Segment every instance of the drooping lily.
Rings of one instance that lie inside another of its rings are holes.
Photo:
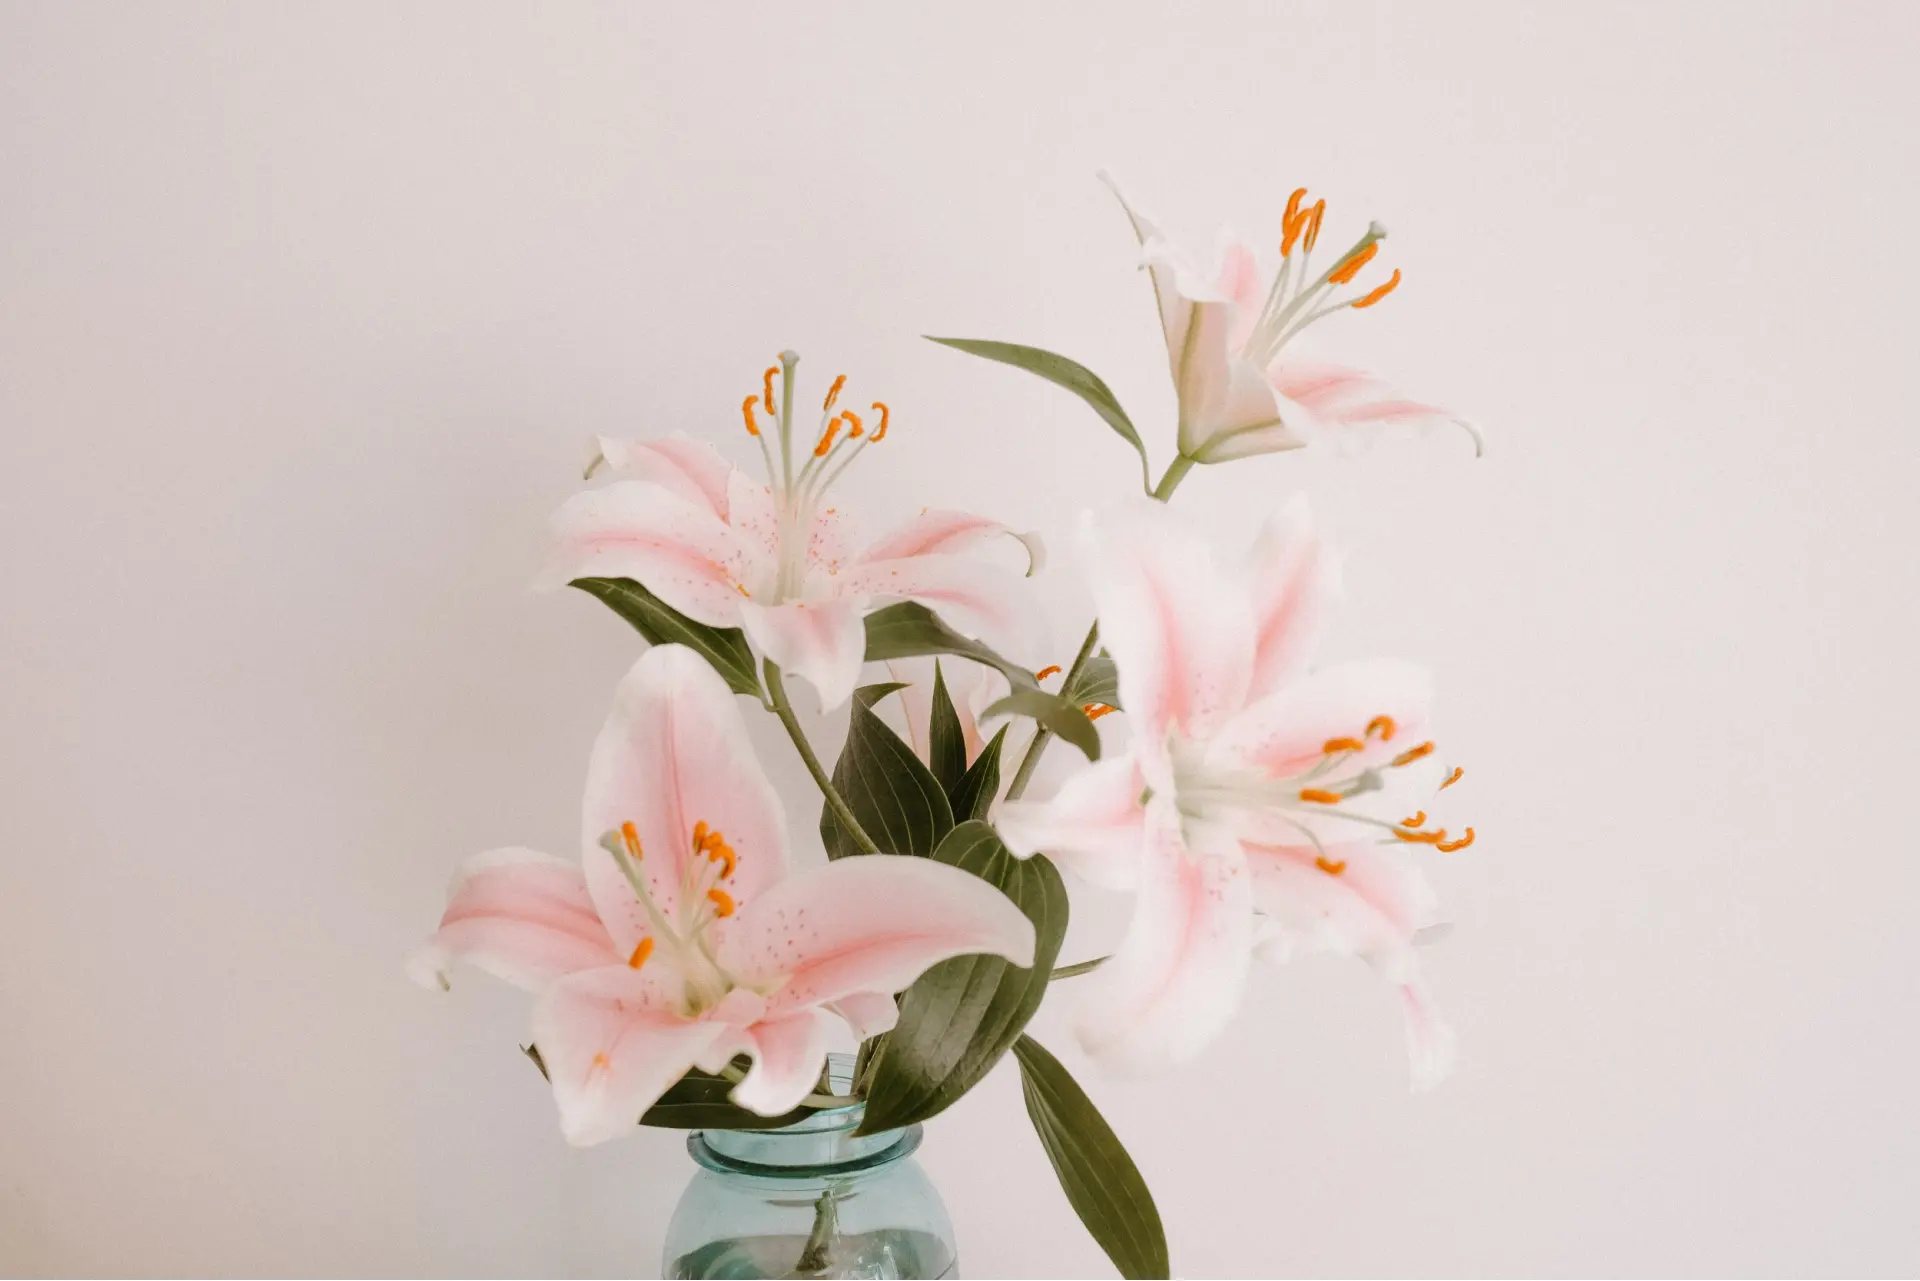
[[[1205,541],[1156,503],[1144,503],[1091,521],[1090,534],[1101,639],[1115,660],[1132,736],[1127,747],[1070,778],[1051,801],[1004,803],[998,821],[1001,835],[1018,855],[1043,851],[1095,882],[1138,891],[1133,920],[1116,954],[1092,978],[1082,1036],[1090,1051],[1137,1071],[1160,1068],[1195,1056],[1222,1029],[1237,1005],[1251,953],[1323,948],[1363,956],[1400,989],[1406,1009],[1416,1086],[1431,1085],[1447,1071],[1452,1037],[1427,998],[1413,944],[1433,920],[1434,896],[1407,852],[1420,846],[1455,851],[1473,842],[1471,827],[1454,840],[1424,812],[1445,776],[1428,735],[1429,682],[1418,669],[1392,661],[1353,662],[1309,671],[1308,663],[1337,595],[1336,567],[1301,506],[1274,516],[1241,562],[1222,565]]]
[[[558,552],[548,576],[558,583],[591,576],[632,577],[682,614],[714,627],[741,627],[767,658],[811,682],[825,711],[845,703],[857,682],[865,652],[864,614],[898,599],[919,601],[963,633],[1018,650],[1026,626],[1014,600],[1018,575],[966,553],[1009,529],[997,522],[958,511],[926,510],[862,550],[840,509],[826,505],[828,493],[857,457],[889,434],[891,410],[876,400],[868,416],[838,405],[847,379],[837,378],[825,398],[815,439],[802,440],[794,419],[794,354],[788,351],[740,406],[746,432],[757,442],[769,477],[765,485],[731,467],[711,446],[676,437],[654,442],[601,441],[601,460],[632,478],[576,495],[555,516]]]
[[[1326,208],[1324,200],[1305,205],[1306,188],[1294,191],[1283,215],[1277,268],[1266,270],[1253,246],[1223,231],[1214,268],[1209,272],[1169,240],[1155,222],[1135,209],[1109,175],[1101,175],[1126,207],[1154,286],[1178,401],[1180,454],[1199,463],[1215,463],[1337,439],[1359,427],[1450,423],[1468,431],[1478,453],[1484,443],[1477,427],[1445,409],[1407,398],[1374,373],[1308,355],[1297,341],[1304,330],[1337,312],[1372,308],[1398,288],[1401,271],[1370,287],[1359,285],[1357,276],[1371,264],[1388,232],[1377,222],[1317,276],[1311,266]]]
[[[799,1105],[816,1086],[835,1025],[843,1020],[861,1039],[889,1028],[896,1014],[892,997],[940,959],[989,952],[1031,966],[1035,931],[1025,914],[984,880],[928,859],[880,854],[850,858],[788,877],[784,814],[749,745],[737,703],[719,676],[691,650],[670,644],[647,651],[624,679],[592,753],[583,808],[584,852],[578,864],[523,849],[498,850],[471,861],[455,881],[440,928],[412,965],[416,979],[445,986],[450,965],[462,959],[541,995],[534,1014],[534,1039],[551,1080],[566,1139],[585,1146],[617,1136],[692,1066],[719,1073],[740,1053],[754,1059],[731,1098],[756,1114],[779,1115]]]

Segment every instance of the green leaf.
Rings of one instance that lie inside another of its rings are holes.
[[[929,337],[931,341],[971,354],[1026,370],[1079,396],[1119,435],[1135,449],[1141,460],[1144,488],[1151,490],[1150,468],[1146,449],[1138,432],[1110,389],[1099,376],[1073,360],[1039,348],[995,341]]]
[[[1101,750],[1098,735],[1092,722],[1078,703],[1068,698],[1036,688],[1016,689],[1008,696],[986,708],[984,719],[1004,715],[1020,715],[1029,717],[1078,749],[1090,760],[1099,760]]]
[[[847,742],[833,770],[832,781],[860,825],[884,853],[930,856],[954,825],[945,790],[907,744],[870,709],[876,699],[902,687],[899,683],[864,687],[856,692],[851,708]],[[831,810],[823,807],[819,828],[830,859],[859,854],[859,848],[841,829]]]
[[[581,578],[569,584],[601,600],[635,628],[650,644],[685,644],[702,655],[736,693],[762,698],[751,650],[741,629],[715,629],[679,614],[634,580],[621,578]]]
[[[971,819],[984,819],[998,792],[1000,773],[1000,761],[1008,726],[1003,726],[987,744],[955,788],[949,792],[950,809],[956,820],[962,822]]]
[[[1099,703],[1120,708],[1116,665],[1110,657],[1102,655],[1088,659],[1070,685],[1062,689],[1062,696],[1079,705]]]
[[[995,955],[954,957],[929,969],[903,995],[897,1026],[887,1036],[872,1078],[861,1132],[871,1133],[918,1123],[942,1112],[978,1083],[1011,1047],[1041,1003],[1068,921],[1068,900],[1060,875],[1046,859],[1017,860],[985,822],[967,821],[952,829],[933,858],[973,873],[1000,889],[1034,922],[1037,953],[1032,968],[1020,968]]]
[[[780,1117],[764,1117],[733,1104],[728,1097],[735,1084],[730,1080],[694,1069],[690,1070],[664,1093],[639,1119],[639,1124],[668,1129],[771,1129],[792,1124],[812,1114],[813,1109],[799,1108]],[[549,1074],[536,1044],[520,1047],[546,1079]],[[733,1067],[745,1072],[751,1061],[742,1056],[735,1059]]]
[[[1054,1057],[1034,1040],[1022,1035],[1013,1047],[1021,1072],[1027,1112],[1073,1209],[1124,1278],[1168,1278],[1171,1270],[1165,1235],[1154,1201],[1135,1164],[1086,1094]]]
[[[982,643],[967,637],[950,627],[928,608],[916,602],[907,601],[884,607],[866,618],[866,662],[883,662],[893,659],[943,654],[964,657],[1001,671],[1015,689],[1037,687],[1031,671],[1004,658]]]
[[[950,800],[967,769],[965,736],[955,709],[937,658],[929,717],[929,768]]]

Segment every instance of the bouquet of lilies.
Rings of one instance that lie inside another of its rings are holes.
[[[1377,224],[1315,269],[1325,204],[1296,191],[1282,216],[1276,263],[1228,236],[1209,271],[1124,201],[1158,305],[1178,407],[1177,453],[1156,479],[1143,439],[1104,381],[1072,360],[1031,346],[950,338],[936,342],[1035,374],[1076,395],[1141,458],[1144,492],[1086,515],[1080,533],[1098,615],[1068,666],[1031,670],[1023,582],[1042,568],[1039,541],[979,515],[929,509],[872,542],[829,499],[836,481],[891,430],[885,402],[855,408],[844,376],[804,394],[795,354],[783,352],[740,403],[738,422],[760,469],[739,468],[702,440],[601,441],[587,488],[558,511],[550,579],[597,596],[649,644],[620,683],[588,762],[577,857],[498,848],[466,863],[413,973],[438,987],[458,960],[536,993],[531,1039],[570,1143],[597,1144],[644,1124],[739,1129],[787,1126],[812,1110],[864,1102],[863,1133],[926,1121],[954,1104],[1011,1050],[1025,1079],[1027,1108],[1074,1208],[1125,1275],[1168,1275],[1159,1219],[1139,1173],[1082,1089],[1024,1029],[1055,982],[1065,983],[1082,1049],[1119,1073],[1161,1072],[1199,1055],[1234,1015],[1252,960],[1325,949],[1362,957],[1391,984],[1404,1008],[1416,1088],[1447,1072],[1452,1042],[1423,985],[1417,947],[1437,923],[1421,857],[1472,843],[1441,823],[1442,793],[1462,776],[1432,741],[1429,680],[1417,666],[1389,660],[1315,665],[1315,649],[1338,596],[1337,563],[1303,505],[1285,506],[1246,548],[1219,551],[1168,506],[1190,470],[1404,424],[1468,424],[1360,369],[1303,353],[1302,331],[1338,312],[1374,308],[1401,280],[1373,267],[1386,232]],[[823,866],[790,868],[790,819],[747,739],[745,712],[776,716],[819,789]],[[1109,956],[1061,965],[1072,877],[1134,895],[1130,923]],[[844,748],[830,764],[809,743],[789,690],[801,684],[823,712],[849,718]],[[1047,800],[1026,795],[1037,765],[1057,739],[1076,764]],[[830,1048],[858,1045],[851,1095],[834,1092],[824,1071]],[[881,714],[894,697],[904,736]]]

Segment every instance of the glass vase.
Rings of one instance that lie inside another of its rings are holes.
[[[959,1276],[952,1226],[937,1191],[912,1156],[922,1139],[920,1126],[855,1137],[865,1106],[820,1111],[787,1128],[755,1131],[695,1131],[688,1138],[688,1150],[700,1168],[683,1193],[670,1222],[663,1251],[662,1275],[669,1278],[945,1278]]]

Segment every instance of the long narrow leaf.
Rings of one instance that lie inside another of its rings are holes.
[[[741,629],[720,629],[701,624],[677,612],[634,580],[621,578],[581,578],[569,584],[600,600],[637,630],[650,644],[685,644],[700,653],[737,693],[761,697],[753,656]]]
[[[1098,375],[1072,359],[1039,348],[995,341],[936,337],[927,335],[931,341],[974,355],[1025,370],[1071,392],[1080,398],[1138,453],[1142,467],[1143,488],[1151,489],[1150,466],[1143,440],[1111,390]]]
[[[1029,917],[1037,930],[1034,966],[1019,968],[994,955],[955,957],[928,970],[904,993],[896,1027],[887,1036],[869,1090],[862,1130],[869,1133],[925,1121],[953,1104],[986,1075],[1011,1046],[1041,1004],[1068,921],[1068,899],[1058,871],[1045,859],[1016,860],[986,823],[972,820],[954,827],[933,858],[977,875],[997,887]]]
[[[847,742],[832,772],[832,780],[860,825],[884,853],[930,856],[953,826],[953,814],[944,789],[908,745],[870,709],[876,698],[901,687],[897,683],[859,689],[851,707]],[[859,847],[844,833],[830,810],[823,808],[819,829],[830,859],[859,854]]]
[[[1168,1278],[1171,1272],[1166,1239],[1158,1211],[1143,1178],[1115,1134],[1075,1080],[1053,1056],[1030,1037],[1021,1036],[1013,1047],[1021,1072],[1027,1112],[1072,1207],[1124,1278]]]

